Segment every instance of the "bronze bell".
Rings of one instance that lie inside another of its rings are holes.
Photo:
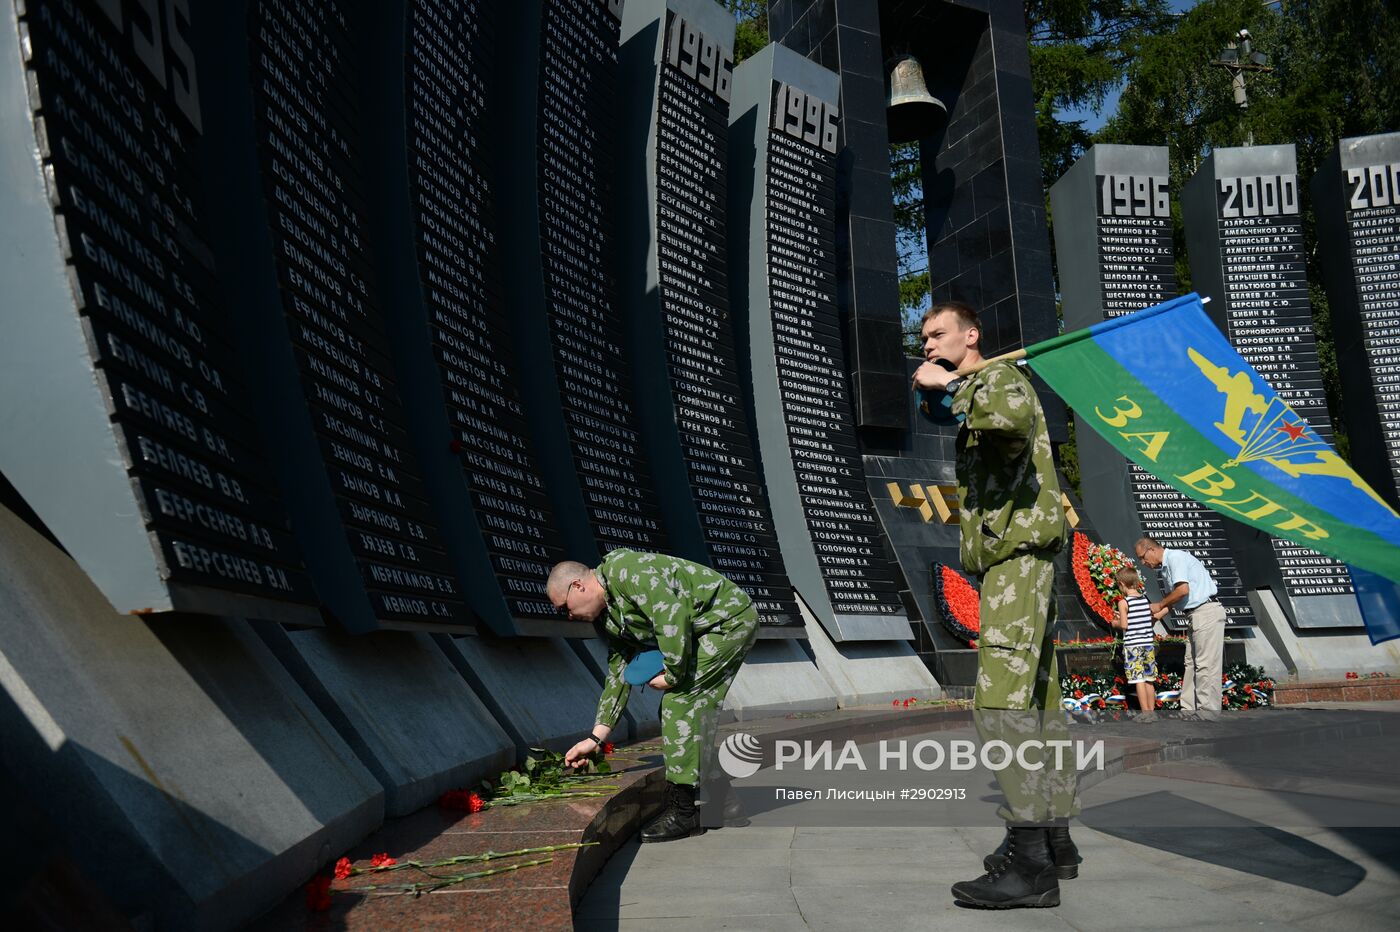
[[[890,143],[911,142],[932,135],[946,118],[947,108],[943,102],[928,92],[920,62],[913,55],[905,54],[892,60],[886,115]]]

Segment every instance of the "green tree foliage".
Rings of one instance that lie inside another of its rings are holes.
[[[900,305],[906,354],[920,356],[918,330],[922,314],[929,304],[930,282],[925,225],[925,205],[922,188],[920,144],[916,142],[891,145],[890,149],[891,181],[894,202]]]
[[[1172,19],[1165,0],[1027,0],[1025,10],[1043,177],[1047,187],[1060,177],[1093,141],[1082,119],[1066,119],[1061,112],[1102,108],[1108,94],[1120,85],[1129,63],[1137,58],[1145,41],[1169,29]]]
[[[726,5],[730,12],[734,14],[737,20],[734,55],[734,62],[736,66],[769,44],[767,0],[726,0]]]

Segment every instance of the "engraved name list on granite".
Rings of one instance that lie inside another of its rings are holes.
[[[1347,168],[1344,175],[1348,190],[1346,213],[1347,228],[1370,374],[1376,386],[1379,411],[1393,474],[1400,487],[1400,160],[1391,163]]]
[[[775,534],[741,388],[733,325],[729,313],[726,218],[728,113],[733,69],[732,26],[726,36],[713,31],[708,20],[686,15],[686,4],[668,4],[662,24],[655,127],[655,207],[657,274],[665,334],[665,349],[676,425],[710,564],[740,585],[753,597],[763,624],[793,625],[800,617]]]
[[[1104,320],[1113,318],[1167,301],[1177,296],[1170,200],[1167,175],[1104,174],[1096,176],[1096,210],[1097,240]],[[1191,552],[1209,570],[1219,589],[1219,598],[1229,618],[1248,619],[1251,613],[1219,514],[1166,484],[1136,463],[1126,461],[1131,494],[1144,533],[1169,548]],[[1178,606],[1173,615],[1179,623],[1185,616]],[[1165,591],[1171,581],[1163,580]]]
[[[407,435],[373,279],[365,201],[367,180],[362,166],[357,67],[346,5],[336,0],[260,0],[249,9],[250,57],[263,192],[285,320],[325,474],[374,619],[380,623],[465,623],[468,615],[438,533]]]
[[[594,540],[603,554],[618,547],[665,552],[669,547],[637,419],[631,368],[626,357],[617,293],[617,241],[614,180],[617,142],[617,81],[621,4],[595,0],[543,0],[536,142],[540,250],[543,260],[546,308],[564,421]]]
[[[72,437],[70,449],[88,449],[86,462],[5,463],[6,474],[121,611],[181,610],[300,618],[307,610],[279,611],[278,603],[309,603],[316,599],[277,488],[265,466],[245,379],[233,347],[234,314],[225,301],[208,238],[208,211],[199,169],[205,146],[198,87],[200,66],[189,43],[187,3],[166,4],[170,15],[137,22],[118,5],[35,1],[17,6],[29,94],[39,158],[72,296],[61,310],[11,294],[18,312],[44,315],[37,328],[50,329],[49,346],[30,355],[29,364],[43,367],[42,354],[82,334],[70,357],[89,359],[88,386],[72,385],[74,392],[89,392],[94,379],[105,403],[103,437]],[[65,400],[55,397],[35,410],[55,439],[87,427],[67,422]],[[9,454],[41,456],[47,441],[26,444],[21,421],[7,417]],[[14,351],[39,330],[18,319],[9,336]],[[74,537],[69,510],[81,521],[110,522]],[[129,483],[107,484],[113,467],[125,471]],[[18,275],[41,274],[41,264],[32,260]],[[10,377],[22,375],[23,361],[5,365]],[[156,580],[145,573],[153,558]],[[34,372],[36,385],[51,375]],[[6,222],[22,222],[17,211]]]
[[[1330,446],[1334,438],[1322,383],[1306,275],[1298,180],[1294,173],[1217,178],[1217,213],[1229,341],[1315,434]],[[1353,591],[1345,564],[1294,543],[1275,538],[1271,541],[1288,591],[1291,596],[1348,595]],[[1279,429],[1296,425],[1295,417],[1280,417]]]
[[[792,465],[828,597],[836,615],[904,615],[904,610],[881,546],[881,532],[867,493],[864,469],[857,445],[836,302],[835,256],[837,104],[781,80],[774,80],[767,138],[765,191],[768,295],[779,388]]]
[[[499,36],[487,2],[471,0],[449,5],[429,0],[410,0],[408,11],[405,98],[409,177],[419,285],[451,435],[483,543],[509,614],[516,618],[556,618],[543,588],[550,566],[565,556],[553,537],[554,520],[530,440],[517,382],[521,375],[502,294],[495,185],[490,159],[495,115],[488,104]]]
[[[1350,462],[1374,489],[1394,507],[1400,503],[1400,132],[1343,139],[1312,181],[1314,207],[1318,224],[1318,247],[1323,260],[1344,400],[1343,408],[1350,447]]]

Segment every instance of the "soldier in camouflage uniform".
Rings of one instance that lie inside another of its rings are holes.
[[[961,559],[964,570],[982,577],[974,720],[983,742],[999,739],[1016,748],[1026,741],[1068,740],[1053,642],[1055,612],[1053,559],[1067,537],[1065,516],[1043,412],[1029,381],[1012,362],[994,362],[962,378],[939,363],[966,370],[984,362],[980,352],[981,324],[974,309],[951,301],[933,306],[924,318],[922,330],[926,360],[914,376],[916,389],[952,394],[952,413],[962,422],[957,435],[957,471],[960,501]],[[952,887],[956,899],[984,906],[1058,906],[1058,879],[1077,876],[1078,854],[1068,836],[1067,818],[1079,812],[1073,757],[1067,750],[1058,769],[1054,753],[1025,752],[1025,768],[1015,764],[995,772],[1006,802],[998,811],[1009,829],[1002,846],[985,860],[986,876]]]
[[[664,668],[648,685],[664,691],[660,707],[668,805],[658,818],[643,829],[642,841],[665,841],[701,832],[694,795],[712,755],[718,711],[758,631],[757,613],[748,594],[711,568],[675,557],[617,549],[592,570],[577,562],[560,563],[552,570],[547,587],[548,597],[561,612],[576,620],[599,621],[609,645],[608,670],[593,732],[566,753],[566,762],[576,764],[606,740],[625,707],[629,688],[622,675],[629,660],[641,651],[661,650]]]

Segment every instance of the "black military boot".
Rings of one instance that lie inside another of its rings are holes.
[[[1058,819],[1048,830],[1048,837],[1053,859],[1056,869],[1056,877],[1060,880],[1075,879],[1078,875],[1078,866],[1083,860],[1070,836],[1067,819]],[[991,873],[1005,859],[1010,839],[1010,827],[1002,842],[996,850],[984,858],[984,869]]]
[[[707,828],[728,827],[745,827],[751,823],[729,778],[723,774],[709,780],[705,787],[706,802],[700,804],[700,812],[701,824]]]
[[[750,825],[751,821],[748,817],[737,793],[731,789],[724,800],[722,810],[722,823],[724,827],[745,827]]]
[[[955,900],[973,906],[995,909],[1026,907],[1054,907],[1060,904],[1059,885],[1048,839],[1048,825],[1009,825],[1006,846],[1006,854],[997,867],[977,879],[956,884],[951,888]]]
[[[695,801],[696,787],[692,785],[677,784],[667,781],[666,786],[667,798],[665,807],[659,816],[641,830],[641,843],[669,841],[704,833],[705,829],[700,825],[699,814]]]

